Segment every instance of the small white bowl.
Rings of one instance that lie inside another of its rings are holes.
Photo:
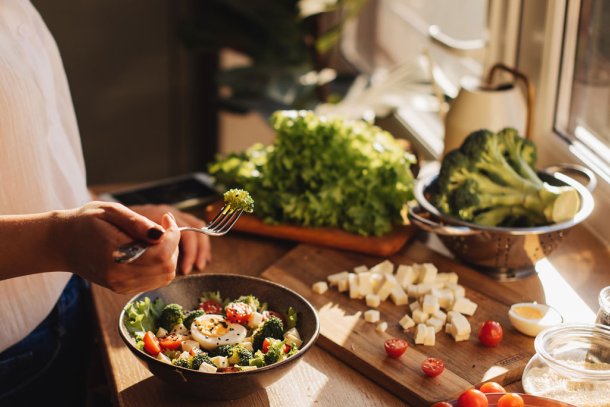
[[[545,304],[531,303],[518,303],[512,305],[508,313],[509,319],[513,327],[520,332],[526,335],[534,337],[545,329],[563,323],[563,318],[557,310]]]

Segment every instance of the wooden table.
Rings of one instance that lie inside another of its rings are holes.
[[[502,283],[508,286],[517,286],[531,296],[559,308],[570,321],[591,321],[598,307],[597,296],[601,288],[610,284],[610,248],[597,241],[585,228],[577,227],[567,238],[552,256],[538,264],[538,275],[524,280]],[[205,405],[258,406],[401,406],[406,404],[364,376],[348,367],[320,348],[314,347],[290,373],[270,387],[244,399],[225,403],[205,403]],[[93,289],[94,307],[100,331],[100,343],[108,378],[111,385],[115,406],[189,406],[202,405],[202,401],[177,394],[143,368],[122,342],[117,332],[117,321],[120,310],[129,298],[95,285]],[[238,273],[259,276],[265,269],[293,247],[292,243],[249,235],[233,233],[225,238],[213,240],[213,260],[206,271],[218,273]],[[521,386],[519,382],[507,387],[511,391],[522,391]]]

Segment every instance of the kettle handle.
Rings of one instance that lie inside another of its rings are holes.
[[[512,74],[515,79],[523,82],[525,86],[527,94],[527,109],[525,138],[529,139],[531,138],[534,101],[535,96],[533,87],[526,75],[521,72],[502,63],[495,63],[490,70],[487,79],[487,83],[491,84],[495,73],[499,71],[504,71]]]

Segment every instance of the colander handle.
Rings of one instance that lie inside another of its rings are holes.
[[[465,226],[453,226],[440,223],[420,215],[419,212],[426,212],[419,204],[410,204],[408,207],[408,217],[411,223],[428,232],[449,236],[467,236],[481,233],[481,231],[475,230]]]
[[[565,175],[575,174],[583,177],[587,179],[588,181],[585,187],[589,192],[593,192],[597,185],[597,178],[592,170],[586,167],[575,164],[564,163],[545,167],[542,171],[548,174],[553,176],[557,173],[567,174]]]

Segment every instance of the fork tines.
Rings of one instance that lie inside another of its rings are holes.
[[[234,225],[243,212],[243,210],[234,210],[226,211],[226,205],[221,208],[219,212],[211,222],[207,225],[206,229],[210,232],[217,235],[222,235],[227,233]]]

